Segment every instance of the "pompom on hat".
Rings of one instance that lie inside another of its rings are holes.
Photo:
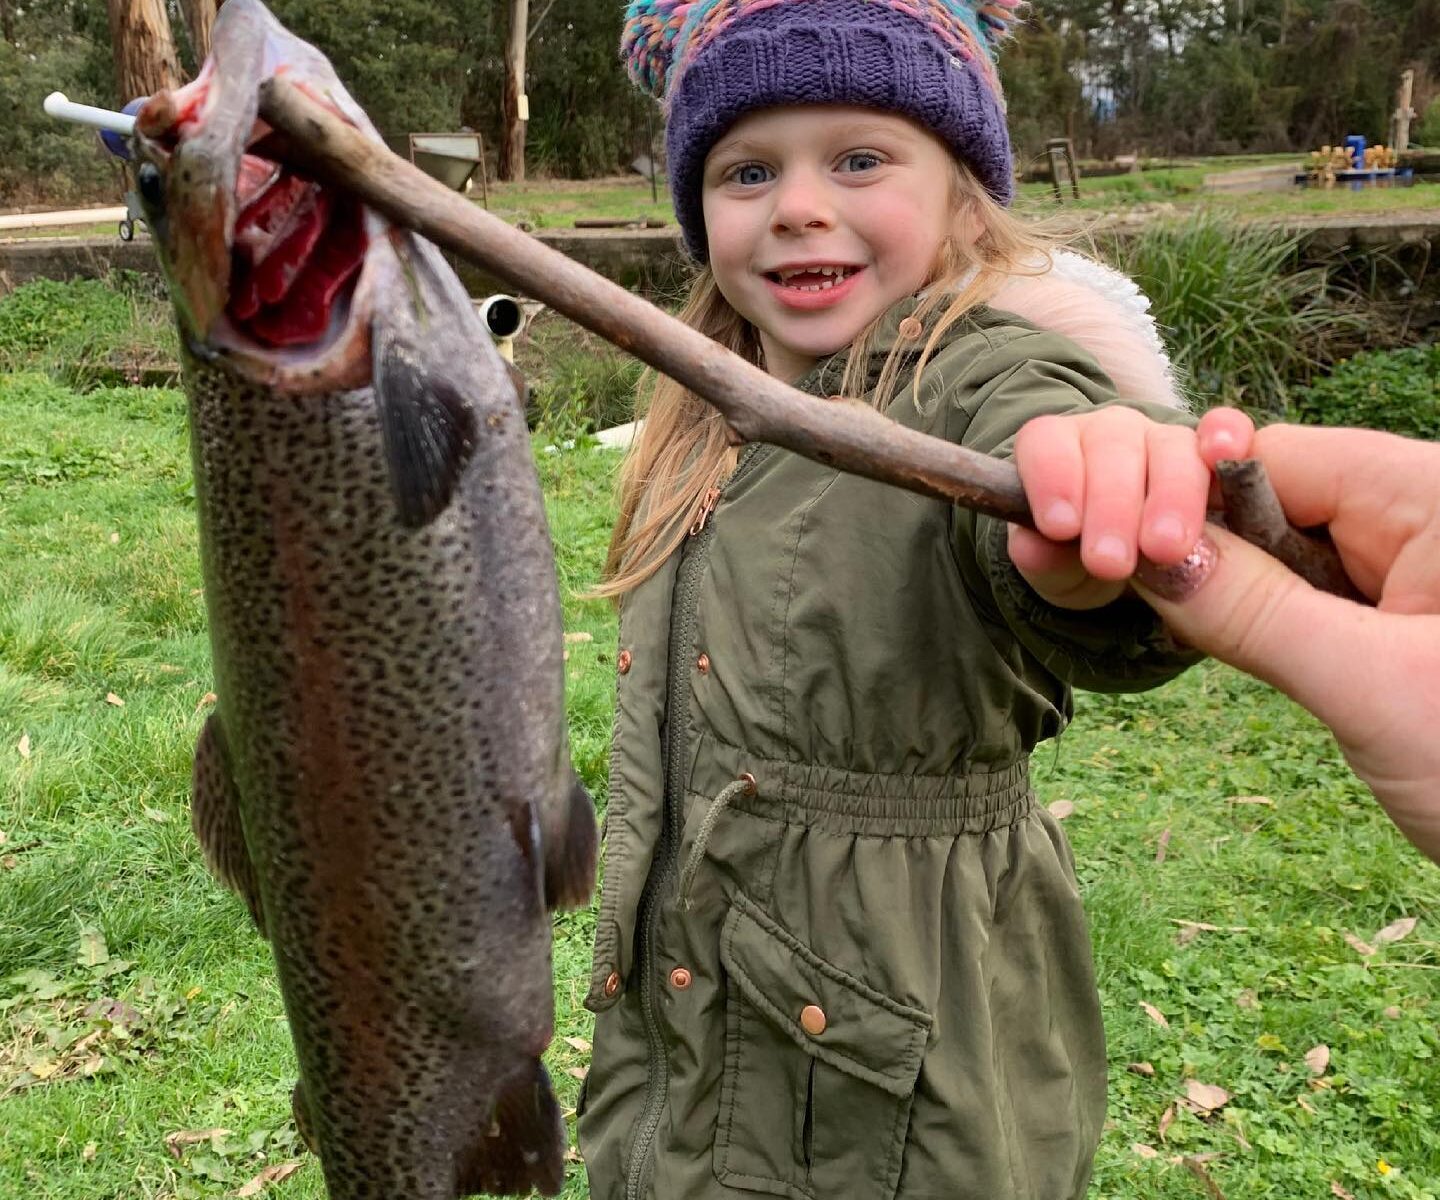
[[[1018,17],[1023,0],[630,0],[620,49],[633,82],[665,104],[671,188],[688,249],[699,262],[707,258],[701,197],[702,166],[710,150],[739,117],[754,109],[797,104],[848,104],[896,112],[912,118],[945,141],[1002,205],[1013,199],[1013,162],[995,57]]]

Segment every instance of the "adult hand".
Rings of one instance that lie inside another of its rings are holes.
[[[1232,410],[1213,410],[1200,423],[1197,446],[1205,463],[1252,456],[1261,460],[1292,523],[1301,527],[1327,525],[1352,579],[1376,605],[1373,609],[1316,591],[1277,561],[1222,530],[1208,528],[1184,569],[1143,573],[1132,582],[1176,634],[1194,646],[1278,687],[1330,726],[1355,773],[1366,782],[1401,830],[1427,855],[1440,862],[1440,547],[1440,446],[1370,431],[1276,425],[1256,432],[1246,417]]]

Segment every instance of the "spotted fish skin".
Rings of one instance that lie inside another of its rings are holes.
[[[539,1059],[553,1035],[550,906],[584,903],[593,882],[596,832],[592,805],[571,769],[564,721],[563,629],[552,552],[521,401],[462,288],[434,247],[367,214],[364,268],[320,349],[276,355],[249,345],[232,327],[200,325],[184,264],[198,259],[186,240],[231,236],[234,212],[199,230],[186,188],[207,180],[224,195],[237,138],[210,138],[225,149],[185,158],[185,138],[155,119],[144,138],[157,240],[180,320],[204,583],[218,702],[197,747],[192,817],[212,870],[244,897],[272,948],[299,1064],[296,1117],[321,1158],[331,1200],[450,1200],[474,1193],[555,1195],[563,1181],[564,1125]],[[284,32],[257,0],[229,0],[216,27],[208,122],[240,85],[259,90],[253,55],[260,28],[268,62],[284,62]]]

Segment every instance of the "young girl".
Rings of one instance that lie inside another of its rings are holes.
[[[1070,685],[1126,691],[1157,685],[1192,662],[1127,588],[1140,553],[1163,567],[1183,561],[1200,535],[1209,480],[1189,429],[1171,407],[1125,405],[1090,354],[986,301],[1043,266],[1044,250],[1005,209],[1014,177],[993,54],[1017,0],[633,0],[624,41],[634,77],[668,102],[671,183],[688,246],[703,268],[685,313],[690,323],[809,393],[882,407],[894,421],[986,452],[1015,455],[1044,538],[763,445],[732,449],[723,420],[697,397],[662,379],[626,468],[606,585],[621,601],[617,726],[611,763],[606,866],[588,1005],[597,1013],[592,1067],[580,1102],[579,1133],[595,1200],[701,1200],[756,1194],[848,1200],[1063,1200],[1083,1194],[1103,1120],[1106,1060],[1088,942],[1068,845],[1028,784],[1028,753],[1070,719]]]

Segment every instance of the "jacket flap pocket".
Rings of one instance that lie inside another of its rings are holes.
[[[913,1091],[932,1018],[921,1010],[900,1004],[815,955],[738,892],[721,933],[721,961],[747,1000],[790,1036],[806,1053],[896,1096],[907,1096]]]

